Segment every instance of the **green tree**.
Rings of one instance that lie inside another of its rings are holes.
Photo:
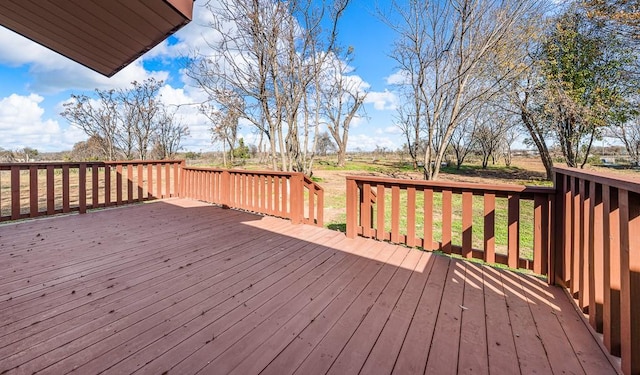
[[[600,136],[601,130],[617,118],[626,107],[625,97],[630,87],[623,68],[633,62],[633,56],[630,50],[623,45],[618,37],[590,21],[584,12],[577,8],[572,8],[559,17],[554,28],[549,34],[542,46],[540,63],[544,92],[543,112],[560,147],[567,165],[571,167],[584,167],[594,140]]]
[[[245,139],[241,138],[238,141],[238,145],[237,147],[233,149],[232,154],[233,152],[233,157],[237,159],[246,159],[250,158],[250,150],[248,146],[244,144],[244,140]]]
[[[638,0],[586,0],[582,3],[585,8],[589,17],[594,20],[600,25],[609,29],[636,46],[640,43],[640,5]]]

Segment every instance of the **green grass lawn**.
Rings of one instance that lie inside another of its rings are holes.
[[[522,200],[520,204],[520,246],[521,258],[532,259],[533,251],[533,202]],[[508,233],[508,217],[507,198],[496,198],[495,205],[495,235],[496,253],[507,255]],[[480,196],[473,196],[472,206],[473,211],[472,220],[472,246],[476,249],[483,249],[484,235],[484,198]],[[462,194],[452,194],[452,244],[462,246]],[[433,241],[442,241],[442,193],[433,192],[433,212],[432,216],[433,230]],[[422,238],[424,227],[424,192],[416,191],[415,207],[416,215],[415,232],[418,238]],[[406,190],[400,190],[399,217],[400,234],[407,235],[407,217],[408,195]],[[392,197],[390,189],[385,189],[384,199],[385,231],[390,231],[392,223],[391,212]],[[341,215],[326,225],[331,229],[344,230],[346,226],[346,215]],[[373,228],[377,228],[376,218],[378,213],[378,205],[373,205],[373,215],[372,220]],[[329,199],[332,205],[347,204],[339,201],[338,197]],[[346,200],[343,195],[342,201]]]
[[[458,169],[454,166],[441,168],[442,173],[494,180],[498,183],[509,183],[521,185],[535,185],[552,186],[551,182],[545,180],[543,175],[518,166],[490,165],[485,169],[475,164],[467,164]],[[348,161],[346,167],[338,167],[332,160],[323,160],[315,164],[318,170],[376,173],[388,176],[414,172],[411,163],[405,160],[390,160],[384,159],[376,160],[356,158]],[[533,254],[533,201],[521,200],[520,204],[519,241],[521,258],[531,259]],[[496,253],[507,255],[508,233],[508,198],[495,198],[495,234]],[[480,196],[473,196],[473,207],[472,244],[473,248],[482,250],[484,239],[484,198]],[[462,194],[452,194],[452,245],[462,246]],[[433,193],[433,241],[442,241],[442,193]],[[424,194],[416,190],[416,234],[420,239],[423,235],[424,223]],[[399,224],[401,234],[407,235],[407,191],[400,191],[400,211]],[[325,194],[325,207],[333,208],[346,207],[346,200],[344,194]],[[391,231],[391,190],[385,189],[385,231]],[[335,217],[325,225],[329,228],[339,230],[346,230],[346,215],[342,214]],[[377,225],[375,218],[378,212],[374,204],[373,215],[373,228]]]

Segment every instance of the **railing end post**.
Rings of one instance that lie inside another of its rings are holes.
[[[290,208],[291,212],[290,219],[293,224],[299,224],[303,223],[304,217],[304,175],[301,173],[292,173],[290,179],[291,189],[291,193]]]
[[[346,236],[349,238],[355,238],[357,234],[357,207],[359,203],[358,191],[356,181],[347,177],[346,184]]]

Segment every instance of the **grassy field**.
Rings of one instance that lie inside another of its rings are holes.
[[[374,163],[369,160],[355,160],[350,161],[345,168],[339,168],[328,161],[318,163],[313,175],[325,189],[325,224],[328,228],[344,231],[346,227],[346,217],[345,176],[350,175],[359,175],[411,179],[422,179],[421,173],[412,169],[410,163],[399,161],[378,161]],[[491,166],[485,170],[476,165],[463,166],[460,170],[453,168],[443,168],[440,180],[451,181],[527,185],[542,185],[551,186],[550,182],[545,180],[542,166],[538,166],[530,160],[522,160],[520,164],[509,167],[501,166]],[[522,257],[531,259],[533,246],[533,201],[521,201],[520,245]],[[507,198],[496,198],[495,233],[496,253],[507,254]],[[484,202],[482,196],[473,196],[473,222],[472,241],[474,248],[482,249],[484,237]],[[452,243],[459,246],[462,241],[462,195],[454,194],[452,198]],[[442,193],[433,193],[433,231],[434,241],[442,241]],[[421,238],[424,224],[424,214],[423,210],[424,194],[416,192],[416,232]],[[407,192],[400,192],[400,232],[406,234],[407,221],[406,210]],[[390,230],[391,220],[389,207],[391,207],[391,195],[389,191],[385,195],[385,204],[386,230]],[[374,215],[378,214],[374,209]]]

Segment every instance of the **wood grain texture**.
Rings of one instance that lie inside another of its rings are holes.
[[[616,373],[563,290],[523,275],[364,238],[347,239],[342,233],[307,225],[292,225],[290,221],[219,208],[192,200],[172,199],[152,203],[0,226],[0,371],[8,374],[35,373],[133,373],[196,373],[227,372],[241,374],[339,373],[344,374],[369,373],[457,373],[501,373],[565,371],[577,373]]]

